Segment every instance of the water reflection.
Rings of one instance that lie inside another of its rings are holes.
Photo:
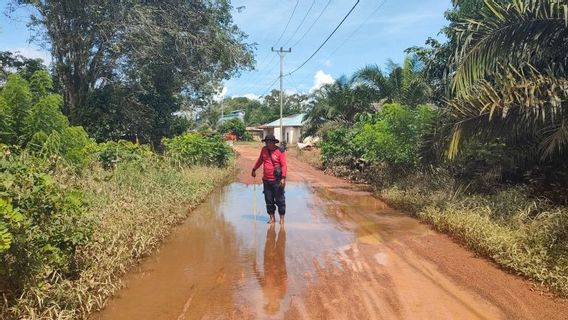
[[[285,252],[286,244],[286,233],[285,228],[281,225],[277,237],[275,227],[276,226],[272,225],[268,227],[264,251],[264,275],[259,272],[255,262],[253,269],[259,283],[262,288],[264,296],[264,310],[267,314],[272,315],[276,314],[280,309],[280,305],[286,294],[288,287],[288,277],[287,273]]]

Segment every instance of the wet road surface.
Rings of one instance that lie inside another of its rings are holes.
[[[285,227],[268,225],[260,186],[236,182],[215,193],[187,219],[158,251],[125,277],[125,286],[101,313],[93,315],[94,319],[563,319],[568,309],[566,302],[533,292],[527,283],[496,268],[488,262],[478,258],[412,218],[392,210],[366,192],[346,183],[318,177],[318,173],[304,172],[308,179],[292,178],[286,189],[287,205],[287,219]]]

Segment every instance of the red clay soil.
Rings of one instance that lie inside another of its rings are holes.
[[[359,244],[344,249],[345,265],[338,267],[321,267],[313,282],[308,282],[308,290],[293,298],[285,318],[340,319],[495,319],[568,319],[568,301],[544,293],[533,283],[499,269],[495,264],[470,252],[445,235],[436,232],[414,219],[391,210],[393,223],[403,225],[421,225],[408,232],[398,230],[396,241],[383,241],[371,233],[361,236]],[[330,176],[295,158],[289,156],[288,182],[305,182],[317,189],[332,193],[337,197],[343,197],[345,201],[361,201],[372,202],[383,211],[390,210],[386,205],[345,180]],[[241,172],[238,178],[240,182],[248,184],[256,182],[250,175],[250,171],[260,152],[260,145],[237,145]]]

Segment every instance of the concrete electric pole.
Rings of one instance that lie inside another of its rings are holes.
[[[283,60],[285,53],[291,53],[291,47],[287,50],[285,50],[281,47],[280,49],[276,50],[273,48],[271,48],[272,52],[277,52],[280,58],[280,141],[284,143],[283,122],[283,79],[284,75],[283,68]]]

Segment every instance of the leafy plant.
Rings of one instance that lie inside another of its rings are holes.
[[[226,165],[232,154],[232,149],[222,140],[220,136],[216,135],[205,136],[198,133],[188,133],[170,139],[165,137],[162,142],[165,147],[166,155],[176,163],[181,166],[204,165],[217,166],[221,167]]]
[[[0,95],[0,143],[13,143],[15,140],[15,133],[13,129],[13,125],[12,114],[11,109],[2,95]]]
[[[23,137],[28,133],[25,122],[31,112],[32,104],[32,95],[27,82],[17,74],[13,74],[8,77],[7,82],[2,90],[2,94],[7,104],[10,111],[13,131],[17,141],[12,141],[15,143],[23,143]]]
[[[2,291],[10,295],[20,294],[27,286],[48,283],[56,273],[62,276],[72,276],[76,273],[79,262],[75,258],[77,248],[88,240],[91,234],[91,223],[85,218],[82,197],[79,192],[55,182],[53,177],[45,172],[42,164],[24,156],[9,156],[0,158],[0,230],[1,246],[3,252],[1,256],[0,283]]]
[[[246,132],[246,128],[244,122],[243,122],[239,119],[233,119],[225,121],[218,127],[217,131],[221,134],[223,134],[232,133],[236,135],[238,140],[244,140],[244,139]]]
[[[117,141],[110,141],[99,144],[96,148],[96,153],[99,161],[100,161],[104,168],[114,168],[118,163],[127,162],[138,162],[151,157],[153,154],[149,147],[150,146],[137,144],[124,140]]]
[[[59,95],[50,95],[41,98],[32,108],[30,114],[26,120],[26,124],[28,135],[33,135],[38,132],[44,132],[48,134],[55,132],[61,133],[69,126],[69,122],[66,116],[62,113],[60,109],[63,103],[63,98]],[[29,136],[27,140],[29,140]]]
[[[457,97],[448,103],[452,129],[448,155],[452,158],[457,154],[462,138],[481,136],[488,139],[503,138],[518,146],[518,141],[535,140],[539,146],[538,154],[542,160],[565,155],[568,145],[568,115],[566,99],[568,84],[566,70],[566,52],[568,48],[568,8],[564,1],[548,0],[515,1],[502,3],[494,0],[486,0],[480,12],[480,18],[464,20],[456,26],[458,46],[455,51],[455,74],[452,86]]]

